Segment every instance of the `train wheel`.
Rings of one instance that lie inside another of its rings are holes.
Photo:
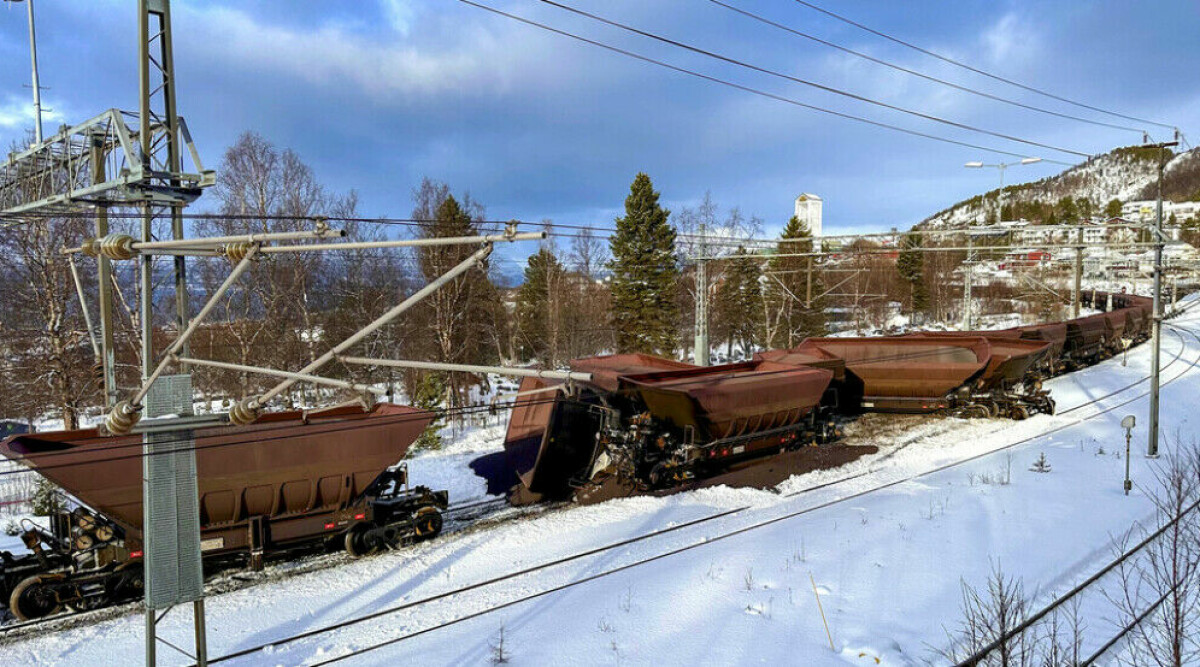
[[[995,418],[999,416],[1001,412],[1001,408],[999,403],[995,401],[991,401],[987,403],[986,402],[985,406],[987,413],[987,417],[991,418]]]
[[[372,555],[379,552],[384,545],[377,540],[371,539],[366,535],[367,527],[363,524],[358,524],[350,529],[346,534],[344,542],[345,550],[353,557],[357,558]]]
[[[987,418],[990,416],[990,412],[988,408],[981,404],[970,404],[959,411],[959,416],[966,419]]]
[[[1056,403],[1053,398],[1046,397],[1043,409],[1044,414],[1053,415],[1056,413]]]
[[[9,602],[9,610],[21,621],[27,621],[48,616],[62,610],[62,606],[55,591],[45,584],[40,576],[34,575],[23,580],[13,589]]]
[[[414,521],[414,531],[417,538],[421,540],[430,539],[436,536],[441,532],[443,525],[443,520],[441,515],[436,508],[427,506],[420,509],[416,514]]]
[[[1030,412],[1024,405],[1015,405],[1010,409],[1009,415],[1011,419],[1019,421],[1024,420],[1030,417]]]

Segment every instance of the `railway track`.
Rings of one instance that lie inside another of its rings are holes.
[[[262,584],[342,566],[355,560],[344,553],[312,554],[307,556],[271,564],[262,572],[232,571],[206,583],[206,595],[231,593]],[[35,620],[20,622],[14,621],[0,625],[0,645],[17,641],[36,632],[65,630],[82,625],[118,618],[141,610],[141,602],[137,601],[93,610],[67,611]],[[452,505],[443,511],[446,523],[444,534],[450,534],[472,530],[507,506],[504,498],[490,498]],[[531,508],[515,511],[513,519],[544,511],[548,508]]]
[[[1200,501],[1195,501],[1172,520],[1167,522],[1132,548],[1125,551],[1080,583],[1029,616],[1010,631],[1003,634],[967,658],[958,663],[958,667],[975,667],[1002,646],[1034,628],[1039,622],[1068,601],[1075,599],[1096,585],[1115,569],[1148,546],[1170,528],[1200,507]],[[1163,602],[1171,591],[1167,592],[1163,597],[1149,607],[1129,624],[1123,627],[1117,635],[1106,642],[1081,665],[1090,665],[1100,658],[1128,633],[1139,624]]]
[[[1149,392],[1142,392],[1083,416],[1034,435],[1002,446],[856,492],[713,535],[577,579],[528,594],[373,644],[313,664],[320,665],[331,664],[463,623],[477,618],[716,543],[732,539],[742,535],[931,475],[1016,447],[1106,414],[1146,396]],[[599,554],[738,515],[750,510],[752,506],[740,506],[663,529],[652,531],[458,588],[266,643],[232,652],[210,660],[210,664],[221,663],[319,636],[474,591],[487,588]],[[878,467],[786,494],[789,499],[865,477],[882,470]],[[1200,345],[1200,337],[1194,330],[1176,325],[1169,325],[1181,343],[1179,351],[1163,368],[1167,368],[1179,362],[1188,348],[1186,336]],[[1068,414],[1098,404],[1126,392],[1148,381],[1148,376],[1062,412]],[[1200,364],[1200,354],[1187,362],[1181,371],[1163,382],[1164,386],[1175,382]]]

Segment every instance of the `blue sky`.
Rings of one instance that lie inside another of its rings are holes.
[[[358,190],[363,215],[407,216],[411,190],[424,175],[442,180],[484,202],[488,216],[611,226],[636,171],[649,172],[669,208],[693,205],[710,189],[716,202],[764,219],[767,233],[777,231],[791,214],[792,198],[804,190],[824,197],[826,233],[905,227],[958,200],[995,186],[995,173],[963,169],[964,161],[1002,157],[877,129],[731,90],[582,45],[449,0],[174,1],[179,102],[209,167],[218,165],[224,148],[248,128],[300,153],[334,191]],[[881,30],[999,74],[1102,107],[1179,125],[1187,135],[1200,127],[1200,5],[1193,0],[1153,2],[884,1],[820,0],[822,5]],[[1089,153],[1139,142],[1140,135],[1049,117],[958,93],[762,26],[704,0],[567,0],[569,4],[769,68],[971,124]],[[41,70],[50,128],[84,119],[108,107],[136,107],[135,0],[37,0]],[[532,0],[481,0],[497,7],[655,57],[809,103],[974,143],[1073,162],[1078,158],[933,124],[721,64],[600,25]],[[791,0],[727,0],[734,5],[897,64],[1036,105],[1122,123],[978,77],[820,15]],[[28,61],[24,7],[0,8],[0,141],[9,146],[28,122]],[[1062,169],[1044,164],[1009,170],[1010,180],[1036,179]]]

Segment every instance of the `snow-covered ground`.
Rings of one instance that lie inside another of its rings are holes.
[[[635,498],[555,511],[482,530],[466,531],[408,549],[208,598],[209,656],[265,646],[230,664],[310,665],[346,656],[346,664],[482,665],[494,659],[501,632],[511,665],[678,664],[924,664],[959,619],[960,582],[982,586],[994,564],[1020,579],[1039,605],[1083,579],[1109,559],[1111,536],[1154,518],[1142,489],[1123,496],[1123,415],[1136,413],[1135,452],[1144,451],[1148,345],[1127,355],[1049,382],[1060,413],[1019,422],[924,419],[907,429],[873,436],[882,451],[843,468],[792,478],[774,492],[719,487],[665,498]],[[117,655],[135,663],[143,646],[143,620],[135,615],[0,646],[0,664],[107,664]],[[1170,452],[1176,432],[1188,433],[1200,374],[1192,365],[1200,359],[1200,316],[1189,312],[1164,333],[1163,447]],[[497,449],[504,428],[496,423],[410,461],[414,481],[450,488],[458,501],[481,497],[484,486],[464,467],[471,458]],[[279,643],[290,636],[405,604],[409,608],[292,643]],[[179,646],[190,645],[190,615],[176,611],[162,622],[161,633]],[[1087,645],[1094,646],[1113,634],[1094,600]],[[422,600],[560,559],[565,562],[421,604]],[[1131,458],[1135,485],[1150,481],[1149,461],[1139,454]],[[191,662],[163,646],[158,653],[162,665]],[[1033,473],[1029,466],[1044,451],[1053,470]],[[827,636],[813,587],[829,624]]]

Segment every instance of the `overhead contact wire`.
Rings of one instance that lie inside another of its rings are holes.
[[[724,86],[799,107],[858,122],[931,140],[1013,157],[1028,158],[1032,156],[957,140],[930,134],[895,125],[829,109],[701,73],[575,34],[470,0],[457,1],[506,18],[615,53]],[[1048,159],[1042,161],[1067,166],[1074,166],[1069,163]]]
[[[653,33],[551,0],[538,0],[541,2],[596,21],[701,55],[771,76],[807,86],[869,104],[961,129],[980,133],[1015,142],[1090,159],[1091,154],[1022,138],[1007,134],[993,131],[877,100],[861,95],[759,66]]]

